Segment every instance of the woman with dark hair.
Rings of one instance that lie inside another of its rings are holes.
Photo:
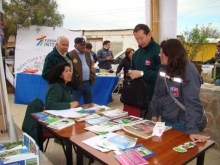
[[[120,72],[122,69],[123,67],[124,73],[124,78],[128,77],[127,76],[128,70],[130,69],[131,65],[131,60],[134,53],[134,49],[130,48],[127,48],[125,52],[125,58],[121,60],[121,61],[117,69],[116,74],[116,75],[120,76]]]
[[[74,108],[78,106],[80,104],[76,101],[71,101],[71,97],[72,91],[71,87],[72,83],[72,77],[71,66],[68,62],[64,62],[56,65],[51,70],[48,76],[48,82],[50,86],[49,87],[46,93],[46,109],[49,110],[61,110],[65,109]]]
[[[207,137],[199,134],[199,127],[201,126],[203,118],[203,108],[199,97],[201,82],[201,78],[194,64],[189,61],[187,57],[186,51],[180,41],[176,39],[170,39],[161,43],[161,48],[159,56],[160,56],[161,62],[160,74],[158,75],[151,105],[152,115],[152,120],[156,122],[158,121],[159,116],[161,116],[161,120],[168,126],[172,126],[172,128],[185,132],[187,132],[189,136],[192,141],[199,140],[197,141],[203,142],[207,141]],[[185,106],[185,111],[176,103],[172,97],[176,99]]]

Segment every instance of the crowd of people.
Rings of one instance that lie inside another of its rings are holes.
[[[175,129],[186,132],[193,141],[197,140],[204,143],[208,137],[199,134],[199,128],[202,123],[203,108],[199,96],[201,81],[200,75],[195,67],[187,58],[186,50],[178,39],[170,39],[163,41],[160,45],[154,41],[150,30],[148,26],[144,24],[139,24],[134,27],[133,33],[139,47],[136,51],[132,48],[127,48],[125,52],[125,58],[121,60],[116,72],[119,77],[123,69],[124,78],[128,77],[132,80],[138,78],[142,78],[146,84],[148,91],[148,112],[144,119],[156,121],[162,120],[167,126],[171,126]],[[112,51],[110,50],[111,42],[107,40],[103,42],[103,48],[96,53],[92,51],[92,43],[86,43],[84,38],[79,37],[75,38],[75,49],[68,52],[69,41],[66,36],[62,36],[57,39],[56,45],[50,53],[46,56],[42,74],[42,76],[50,85],[46,94],[46,105],[47,109],[60,110],[78,106],[82,96],[84,103],[93,103],[93,98],[92,86],[95,82],[96,78],[94,65],[97,61],[100,69],[110,70],[112,62],[114,62],[114,57]],[[185,111],[180,108],[175,102],[172,97],[174,97],[185,106]]]

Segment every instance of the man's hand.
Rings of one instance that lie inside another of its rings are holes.
[[[133,79],[137,78],[142,77],[141,72],[143,71],[135,70],[130,70],[129,69],[128,74],[131,78],[132,79]]]
[[[110,61],[114,60],[112,56],[108,56],[106,59],[109,61]]]
[[[71,108],[77,108],[75,107],[79,106],[79,102],[75,101],[71,102],[70,103]]]

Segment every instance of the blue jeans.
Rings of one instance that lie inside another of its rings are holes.
[[[92,83],[90,81],[86,81],[85,83],[84,81],[82,86],[78,86],[78,91],[73,90],[72,99],[73,101],[77,101],[80,102],[81,97],[83,97],[84,103],[85,104],[91,103],[93,102],[92,95]]]
[[[166,120],[162,118],[162,122],[165,122],[165,125],[168,126],[172,126],[172,128],[183,132],[186,132],[186,122],[182,121],[183,122],[171,122]]]

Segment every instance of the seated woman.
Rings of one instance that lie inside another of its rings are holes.
[[[71,66],[69,63],[65,62],[64,63],[60,63],[54,66],[51,70],[48,76],[48,82],[50,86],[49,87],[46,93],[46,109],[49,110],[60,110],[74,108],[78,106],[80,104],[76,101],[71,101],[71,97],[72,91],[71,85],[72,77]]]
[[[199,96],[201,83],[201,78],[194,64],[190,62],[187,58],[186,51],[180,41],[176,39],[170,39],[161,43],[161,50],[159,55],[161,59],[161,64],[160,73],[157,78],[155,89],[151,103],[152,119],[153,121],[157,122],[160,115],[162,121],[168,126],[172,126],[172,128],[185,132],[187,132],[189,136],[192,141],[198,140],[199,142],[203,142],[207,141],[207,137],[199,134],[199,127],[201,126],[203,117],[203,107],[200,100]],[[175,102],[171,95],[176,98],[179,102],[185,106],[185,111]],[[167,83],[166,87],[165,79]]]
[[[128,77],[127,76],[127,73],[131,66],[131,60],[134,53],[134,49],[130,48],[127,48],[125,52],[125,58],[121,60],[121,61],[117,69],[116,74],[116,75],[120,76],[120,72],[122,69],[123,67],[124,73],[124,78]]]

